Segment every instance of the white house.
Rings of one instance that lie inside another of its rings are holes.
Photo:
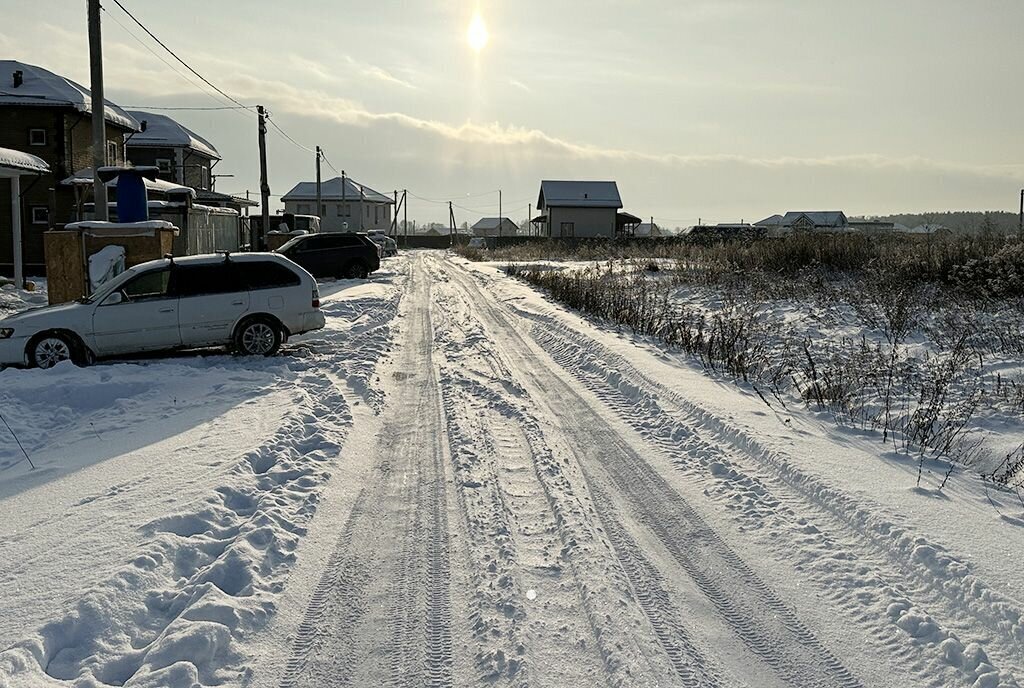
[[[532,221],[541,227],[541,233],[550,237],[615,237],[618,229],[618,212],[623,206],[616,183],[612,181],[542,181],[537,206],[542,215]]]
[[[282,197],[286,213],[306,215],[318,215],[321,219],[321,232],[338,232],[347,231],[358,232],[374,229],[387,230],[391,227],[393,199],[347,177],[337,177],[321,182],[321,210],[316,212],[316,182],[301,182]]]
[[[516,236],[519,232],[519,228],[513,221],[506,217],[501,218],[493,217],[485,217],[476,222],[471,228],[474,236],[481,237]]]

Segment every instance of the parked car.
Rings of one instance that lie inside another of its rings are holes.
[[[487,249],[486,240],[482,237],[475,237],[470,239],[467,246],[472,249],[476,249],[483,250]]]
[[[299,265],[316,277],[355,278],[363,279],[380,268],[380,256],[377,245],[364,233],[324,233],[320,234],[297,236],[278,248],[276,252],[285,256]]]
[[[25,365],[47,368],[67,359],[84,366],[97,358],[167,350],[227,346],[244,355],[274,355],[287,337],[322,328],[326,321],[319,307],[319,291],[314,277],[282,255],[253,253],[209,255],[151,261],[129,269],[99,287],[93,295],[76,302],[34,309],[0,320],[0,366]]]
[[[381,257],[391,257],[398,254],[398,248],[397,243],[393,238],[389,237],[381,230],[369,230],[367,233],[368,238],[379,246],[381,250]]]

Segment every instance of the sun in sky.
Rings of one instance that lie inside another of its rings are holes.
[[[489,41],[489,34],[485,23],[482,16],[478,11],[474,16],[467,30],[467,39],[471,48],[478,53],[482,51]]]

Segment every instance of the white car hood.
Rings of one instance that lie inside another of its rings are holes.
[[[14,328],[16,337],[51,328],[58,328],[71,329],[83,334],[91,330],[91,317],[95,304],[67,303],[57,305],[32,308],[0,320],[0,327],[7,327]]]

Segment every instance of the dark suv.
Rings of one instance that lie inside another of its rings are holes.
[[[366,234],[356,233],[321,233],[295,237],[280,247],[276,251],[303,267],[315,277],[356,278],[365,278],[380,267],[380,259],[377,246]]]

